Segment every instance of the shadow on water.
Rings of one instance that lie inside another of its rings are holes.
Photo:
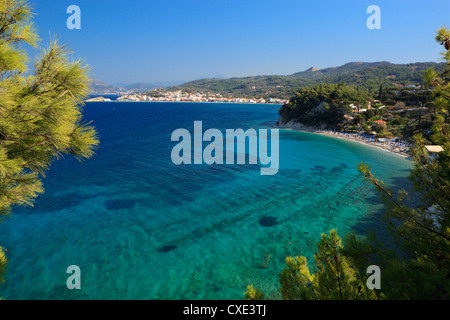
[[[364,200],[377,204],[382,204],[383,206],[368,216],[359,220],[352,228],[352,231],[361,236],[367,235],[370,232],[375,232],[379,241],[388,248],[392,249],[395,247],[393,243],[393,238],[387,228],[387,225],[383,218],[386,214],[387,207],[381,198],[381,194],[375,190],[375,187],[369,182],[365,182],[370,187],[374,189],[375,195],[367,198]],[[414,207],[418,205],[420,201],[419,194],[413,190],[413,182],[407,177],[398,177],[390,179],[392,181],[386,182],[386,186],[390,188],[394,191],[395,197],[401,189],[406,190],[409,196],[407,203],[409,207]]]

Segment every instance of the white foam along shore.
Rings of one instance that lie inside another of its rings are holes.
[[[350,134],[334,131],[327,130],[311,127],[304,126],[299,124],[293,126],[289,126],[289,122],[288,124],[280,126],[276,126],[281,129],[305,132],[324,135],[337,138],[344,139],[348,141],[356,142],[361,143],[366,145],[384,150],[398,155],[410,159],[411,155],[407,153],[408,146],[404,146],[398,143],[392,142],[378,142],[374,139],[367,138],[357,134]]]

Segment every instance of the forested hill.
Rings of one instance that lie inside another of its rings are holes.
[[[362,62],[352,62],[341,66],[322,69],[311,68],[305,71],[285,76],[277,75],[222,79],[204,79],[188,82],[175,87],[169,87],[168,90],[181,89],[187,91],[220,93],[225,96],[242,97],[267,98],[280,98],[287,99],[293,96],[298,89],[302,87],[314,85],[320,83],[335,83],[344,82],[349,85],[358,85],[373,93],[378,92],[381,83],[385,88],[393,86],[401,87],[410,84],[421,84],[424,70],[432,67],[438,71],[442,71],[444,64],[432,62],[405,64],[394,64],[387,62],[376,62],[372,63]]]

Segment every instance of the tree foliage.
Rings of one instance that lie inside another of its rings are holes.
[[[286,267],[280,275],[281,293],[284,299],[354,299],[357,292],[355,288],[365,287],[361,277],[368,266],[376,264],[381,268],[382,287],[378,293],[367,291],[357,298],[408,299],[450,299],[450,119],[449,115],[450,107],[450,31],[442,27],[437,33],[436,40],[442,44],[446,50],[443,55],[446,64],[443,71],[428,70],[424,76],[424,84],[432,90],[433,125],[430,139],[432,143],[442,146],[443,150],[437,157],[430,157],[425,148],[427,142],[421,133],[414,136],[415,144],[411,151],[414,163],[410,176],[415,188],[414,196],[418,197],[419,203],[410,203],[409,194],[403,189],[396,194],[380,180],[375,177],[367,164],[361,163],[358,168],[364,178],[378,190],[387,206],[384,217],[389,231],[393,238],[395,247],[388,248],[378,240],[374,232],[364,237],[358,237],[354,234],[346,234],[343,245],[333,230],[328,240],[323,234],[315,256],[316,266],[315,274],[310,274],[305,257],[286,258]]]
[[[2,247],[0,247],[0,283],[3,283],[4,281],[3,277],[5,273],[6,269],[7,262],[5,254]]]
[[[342,254],[342,240],[337,234],[337,230],[331,230],[328,237],[325,233],[321,235],[321,239],[317,245],[317,250],[314,256],[315,264],[315,272],[311,274],[307,264],[307,260],[304,256],[290,257],[286,257],[286,266],[280,274],[280,287],[282,298],[286,300],[348,300],[375,299],[377,295],[366,287],[364,277],[353,267],[353,263],[349,258]]]
[[[279,279],[281,296],[285,300],[354,300],[377,299],[377,295],[374,291],[367,288],[363,270],[361,273],[354,265],[353,261],[342,253],[343,251],[342,239],[338,236],[336,230],[331,230],[329,236],[322,234],[321,239],[317,244],[317,250],[314,256],[314,260],[315,264],[314,273],[311,273],[306,257],[302,256],[290,257],[286,257],[286,266],[280,274]],[[259,290],[250,285],[245,293],[245,298],[249,300],[259,300],[265,297]]]
[[[371,99],[370,95],[363,90],[350,87],[342,83],[337,84],[322,84],[312,87],[302,88],[291,98],[289,102],[280,109],[280,113],[286,122],[292,119],[294,119],[307,126],[317,126],[324,125],[328,127],[335,127],[344,121],[344,115],[351,110],[349,106],[352,103],[364,105]]]
[[[264,294],[258,289],[256,289],[252,286],[254,285],[249,285],[246,290],[244,294],[246,300],[263,300],[264,298]]]
[[[79,159],[92,157],[95,146],[99,143],[95,129],[83,122],[81,105],[87,94],[89,85],[88,68],[81,60],[70,60],[71,51],[54,39],[33,65],[33,72],[27,72],[28,58],[24,49],[24,45],[36,46],[38,38],[31,19],[33,15],[27,2],[19,0],[5,0],[0,2],[0,217],[9,214],[13,205],[32,205],[34,197],[43,192],[41,179],[53,160],[69,153]],[[6,260],[0,256],[0,272]]]
[[[424,82],[433,89],[433,96],[432,107],[436,110],[430,139],[434,143],[443,147],[444,151],[440,152],[438,158],[430,157],[425,148],[426,142],[421,134],[415,135],[415,145],[412,149],[412,156],[414,160],[414,167],[411,172],[411,179],[414,183],[416,194],[420,195],[420,204],[413,207],[408,204],[408,194],[402,190],[397,195],[373,175],[367,165],[361,164],[359,169],[367,180],[373,184],[381,194],[388,206],[385,217],[390,231],[399,247],[403,250],[402,254],[383,254],[381,245],[373,245],[373,252],[377,253],[380,263],[384,265],[384,292],[389,299],[450,299],[450,137],[449,133],[450,125],[449,117],[450,103],[450,80],[449,76],[450,64],[449,48],[445,45],[446,51],[443,55],[446,62],[445,70],[441,73],[431,70],[426,72]],[[450,41],[450,32],[442,27],[435,39],[444,45]],[[353,256],[362,254],[352,251]]]

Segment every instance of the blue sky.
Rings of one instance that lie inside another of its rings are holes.
[[[304,1],[300,0],[75,0],[31,0],[36,14],[35,21],[44,46],[48,42],[49,34],[55,35],[70,46],[77,56],[85,59],[92,69],[92,76],[111,84],[127,84],[139,82],[186,80],[217,76],[232,77],[268,74],[291,74],[311,67],[322,68],[341,65],[353,61],[387,61],[395,63],[406,63],[424,61],[439,61],[441,48],[434,40],[435,31],[443,25],[450,26],[450,0],[371,1],[359,0],[327,1],[323,0]],[[370,30],[366,27],[367,7],[374,4],[381,8],[381,30]],[[78,5],[81,10],[81,30],[69,30],[66,26],[66,21],[69,16],[66,12],[68,5]]]

